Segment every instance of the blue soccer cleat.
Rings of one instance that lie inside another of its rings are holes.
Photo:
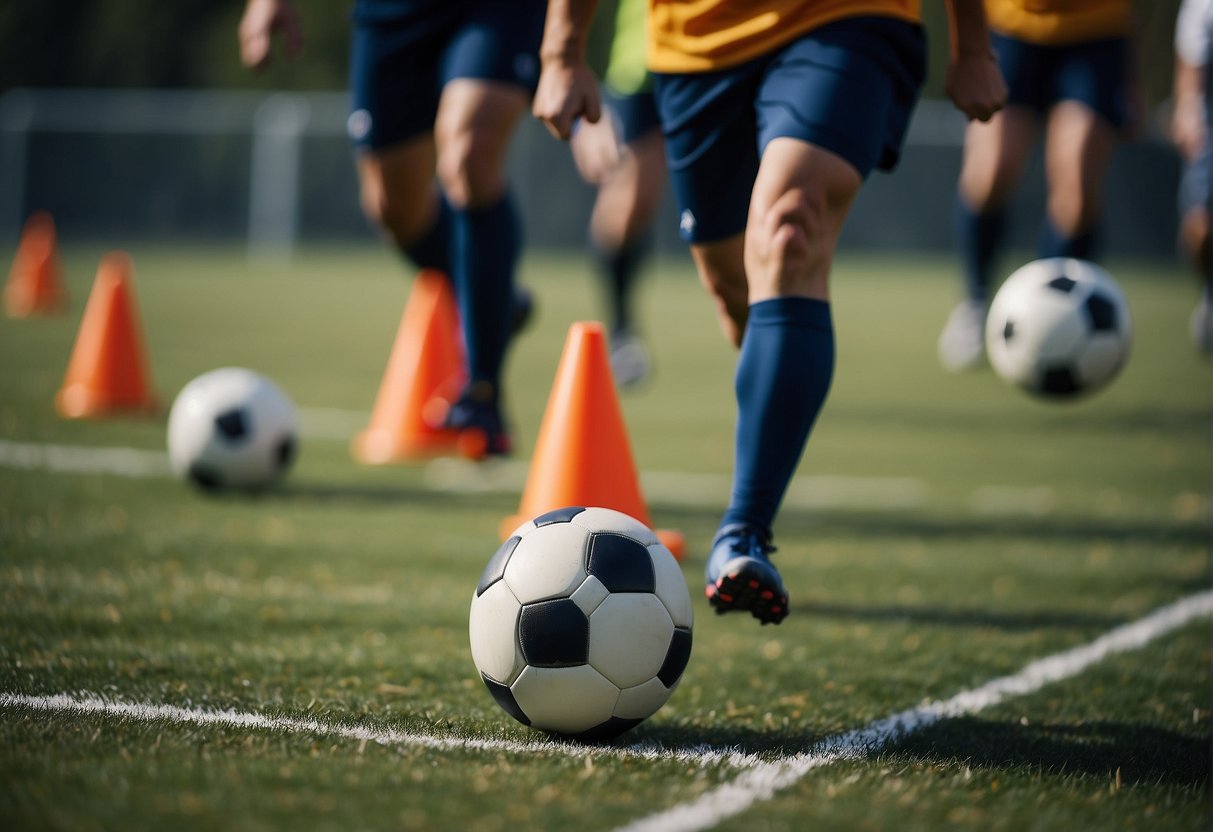
[[[442,427],[459,432],[456,442],[458,452],[464,457],[478,461],[493,456],[507,456],[511,450],[511,438],[496,401],[479,401],[469,393],[465,393],[449,407]]]
[[[775,551],[768,535],[750,526],[733,524],[720,529],[713,543],[705,571],[705,595],[718,614],[734,611],[748,611],[763,623],[780,623],[788,614],[788,596],[778,572],[770,561],[769,555]]]

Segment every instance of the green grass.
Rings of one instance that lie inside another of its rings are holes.
[[[703,552],[723,505],[651,497],[654,523],[687,534],[686,577],[696,599],[695,650],[680,689],[658,714],[623,738],[673,745],[733,745],[771,760],[933,698],[945,699],[1209,587],[1210,365],[1194,354],[1185,330],[1196,287],[1179,265],[1112,262],[1133,307],[1137,337],[1130,365],[1109,390],[1072,405],[1038,403],[984,372],[954,377],[937,368],[933,344],[957,290],[948,258],[849,256],[836,265],[834,312],[839,336],[835,385],[801,467],[802,476],[910,482],[915,499],[903,506],[862,498],[788,506],[775,531],[794,612],[778,629],[710,615],[699,595]],[[534,736],[499,710],[474,675],[466,640],[468,601],[503,517],[517,510],[519,492],[447,493],[427,485],[425,464],[371,468],[352,462],[346,440],[310,437],[285,488],[268,496],[207,498],[172,480],[0,468],[0,693],[93,693],[123,701],[224,708],[458,737],[526,740]],[[0,708],[0,819],[7,828],[241,829],[292,828],[608,829],[688,801],[738,775],[732,766],[610,756],[428,750],[292,733],[42,712]],[[723,829],[1206,829],[1209,821],[1211,632],[1202,621],[1028,696],[921,731],[864,759],[817,769]],[[236,250],[134,249],[138,306],[156,390],[166,405],[189,378],[219,365],[247,365],[273,376],[302,407],[353,411],[352,428],[369,415],[409,288],[396,262],[381,250],[311,250],[292,267],[253,266]],[[640,469],[722,476],[731,470],[734,358],[684,257],[667,257],[643,287],[642,314],[657,366],[652,384],[620,399]],[[63,251],[73,311],[60,319],[0,320],[0,440],[162,451],[164,417],[64,421],[52,410],[100,251],[82,246]],[[534,255],[522,271],[539,296],[539,317],[509,358],[509,400],[520,460],[529,458],[569,322],[598,316],[600,294],[582,258]]]

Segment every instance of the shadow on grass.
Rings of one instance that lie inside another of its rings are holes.
[[[940,764],[962,764],[977,768],[1014,768],[1038,770],[1043,775],[1058,777],[1077,775],[1115,780],[1117,769],[1122,785],[1167,784],[1188,787],[1207,785],[1211,774],[1210,735],[1194,737],[1155,726],[1109,721],[1082,722],[1073,724],[1044,723],[1027,725],[965,717],[946,721],[895,746],[884,753]]]
[[[1015,612],[996,612],[971,608],[949,609],[892,605],[884,606],[810,602],[798,605],[796,612],[806,615],[839,619],[871,621],[899,621],[948,626],[986,627],[1009,631],[1027,631],[1045,628],[1056,629],[1108,629],[1129,622],[1127,617],[1117,615],[1051,610],[1026,610]]]
[[[1047,542],[1089,542],[1106,539],[1121,543],[1139,544],[1146,543],[1192,545],[1209,545],[1211,532],[1206,521],[1178,522],[1165,526],[1157,521],[1091,517],[1050,516],[1046,517],[988,517],[960,514],[848,512],[835,510],[810,512],[790,509],[784,512],[779,523],[785,534],[829,536],[852,535],[860,539],[945,540],[974,537],[984,538],[983,547],[995,546],[1000,538]]]

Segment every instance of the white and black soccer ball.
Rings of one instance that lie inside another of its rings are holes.
[[[604,508],[569,507],[547,513],[521,525],[488,562],[471,602],[469,631],[473,661],[490,693],[504,710],[524,724],[550,733],[590,741],[608,740],[637,725],[664,705],[677,685],[691,655],[692,609],[686,582],[673,555],[648,527],[624,513]]]
[[[288,396],[268,378],[249,369],[226,367],[207,372],[189,382],[175,398],[169,414],[167,442],[171,467],[176,474],[207,490],[255,490],[272,486],[288,471],[297,456],[298,432],[296,409]]]
[[[1070,258],[1050,258],[1032,261],[1013,272],[999,289],[990,306],[985,331],[987,353],[992,367],[1002,379],[1046,399],[1070,399],[1102,389],[1118,375],[1129,357],[1132,339],[1132,324],[1128,304],[1118,284],[1104,269],[1087,261]]]

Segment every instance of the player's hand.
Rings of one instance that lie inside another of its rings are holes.
[[[993,52],[979,51],[959,54],[950,62],[945,79],[945,92],[949,98],[968,118],[987,121],[1006,104],[1007,88]]]
[[[575,164],[581,177],[589,184],[600,185],[607,180],[620,163],[624,151],[617,132],[615,121],[608,110],[595,124],[584,120],[575,123],[570,144]]]
[[[288,58],[295,59],[303,49],[303,28],[298,10],[290,0],[248,0],[237,32],[242,63],[250,69],[261,69],[269,63],[275,34],[281,34]]]
[[[585,64],[570,64],[559,61],[545,61],[542,70],[533,102],[532,110],[535,117],[542,121],[552,135],[565,141],[571,137],[574,124],[579,117],[592,124],[598,122],[601,115],[601,104],[597,78]]]

